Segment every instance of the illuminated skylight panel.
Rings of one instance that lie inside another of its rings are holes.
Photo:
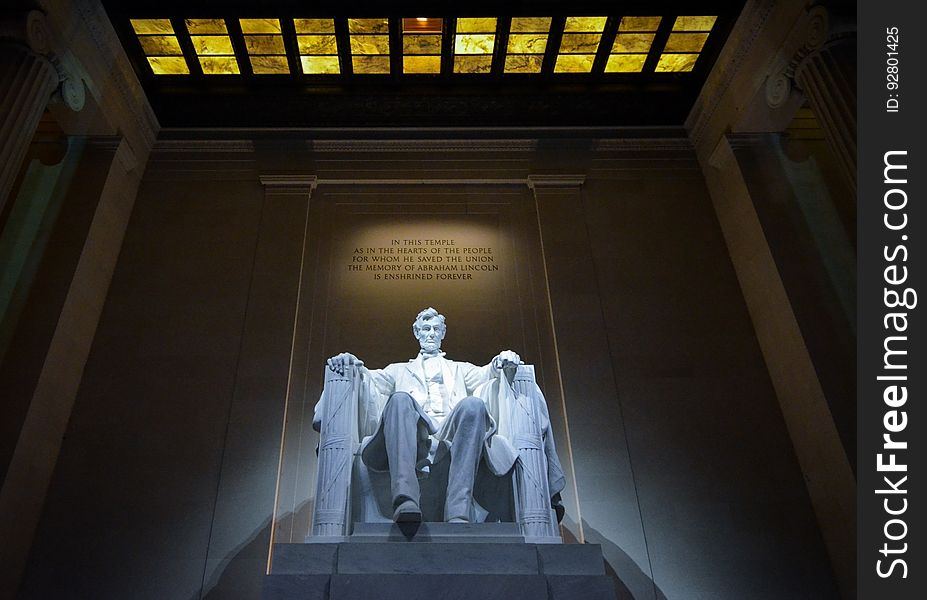
[[[567,17],[556,62],[554,68],[555,73],[587,73],[591,72],[602,34],[608,17]]]
[[[341,70],[333,19],[294,19],[294,23],[299,51],[302,70],[304,74],[314,75],[319,74],[339,74]]]
[[[441,58],[443,27],[443,19],[422,17],[418,18],[403,18],[402,23],[403,73],[410,74],[439,74],[441,70]]]
[[[644,66],[662,17],[658,16],[626,16],[621,19],[616,37],[605,67],[605,73],[617,73],[640,72]]]
[[[139,40],[140,44],[153,73],[157,75],[185,75],[190,73],[173,28],[169,19],[130,19],[131,24]]]
[[[717,18],[716,16],[679,16],[675,21],[671,32],[655,69],[656,72],[689,72],[693,70]]]
[[[289,68],[279,19],[270,19],[244,18],[239,20],[252,68],[254,74],[289,74]]]
[[[186,19],[185,24],[189,33],[203,73],[207,75],[236,75],[240,73],[226,25],[223,19]]]
[[[458,18],[456,22],[456,29],[454,41],[454,73],[487,73],[491,71],[497,21],[497,18]]]
[[[390,61],[389,26],[387,18],[363,18],[361,19],[348,19],[353,72],[357,74],[390,74]]]
[[[512,17],[504,68],[504,73],[540,73],[542,67],[552,19],[548,17]]]

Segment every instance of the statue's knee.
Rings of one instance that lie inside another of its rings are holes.
[[[479,417],[486,414],[486,407],[484,402],[480,399],[476,397],[470,396],[460,401],[459,406],[459,410],[464,414],[468,416]]]
[[[389,398],[385,407],[384,411],[393,410],[401,410],[408,409],[415,410],[415,401],[408,392],[394,392]]]

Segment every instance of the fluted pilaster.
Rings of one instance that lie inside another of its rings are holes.
[[[787,45],[786,60],[780,70],[769,76],[766,85],[767,104],[774,109],[785,105],[794,89],[804,95],[821,125],[825,135],[852,190],[856,191],[856,105],[856,31],[851,21],[833,15],[822,5],[811,7],[800,21]]]
[[[796,84],[806,96],[824,131],[825,136],[836,155],[839,163],[854,191],[856,187],[857,174],[856,163],[857,145],[856,132],[857,128],[856,109],[857,103],[855,59],[856,37],[850,35],[834,39],[826,43],[818,50],[809,54],[797,67],[795,73]]]
[[[14,36],[15,30],[7,24],[0,40],[0,114],[2,118],[0,125],[0,212],[2,212],[31,141],[48,101],[58,86],[60,79],[56,67],[46,55],[50,50],[48,35],[43,16],[37,11],[31,11],[23,24],[21,36]]]

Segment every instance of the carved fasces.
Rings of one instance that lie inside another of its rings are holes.
[[[355,451],[358,445],[358,390],[355,384],[356,367],[350,366],[341,375],[329,368],[325,368],[323,395],[321,401],[321,423],[315,507],[313,516],[311,536],[321,542],[328,538],[332,541],[339,541],[348,535],[351,491],[351,470]]]
[[[510,421],[513,438],[512,442],[518,452],[519,457],[516,464],[515,493],[516,516],[523,534],[528,541],[555,541],[560,539],[559,530],[551,504],[548,476],[548,468],[544,440],[546,417],[542,412],[544,399],[538,394],[535,382],[534,368],[530,365],[520,365],[511,380],[515,398],[511,406]]]

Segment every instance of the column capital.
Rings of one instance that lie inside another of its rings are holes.
[[[57,47],[57,39],[50,26],[46,16],[41,10],[30,10],[30,11],[9,17],[0,20],[0,40],[4,45],[21,47],[24,51],[29,52],[50,62],[57,74],[58,85],[52,97],[63,102],[71,111],[78,112],[83,108],[86,98],[84,83],[69,59],[67,51],[61,52]]]
[[[818,4],[807,9],[796,23],[783,46],[778,67],[772,70],[765,83],[766,100],[769,107],[775,109],[780,108],[787,103],[793,91],[802,92],[801,87],[797,85],[798,74],[810,58],[815,56],[825,48],[834,44],[855,40],[856,34],[855,24],[841,15],[833,13],[823,5]]]
[[[0,40],[7,43],[17,43],[37,54],[47,58],[52,52],[52,35],[45,14],[38,10],[31,10],[27,12],[11,15],[0,19]]]

